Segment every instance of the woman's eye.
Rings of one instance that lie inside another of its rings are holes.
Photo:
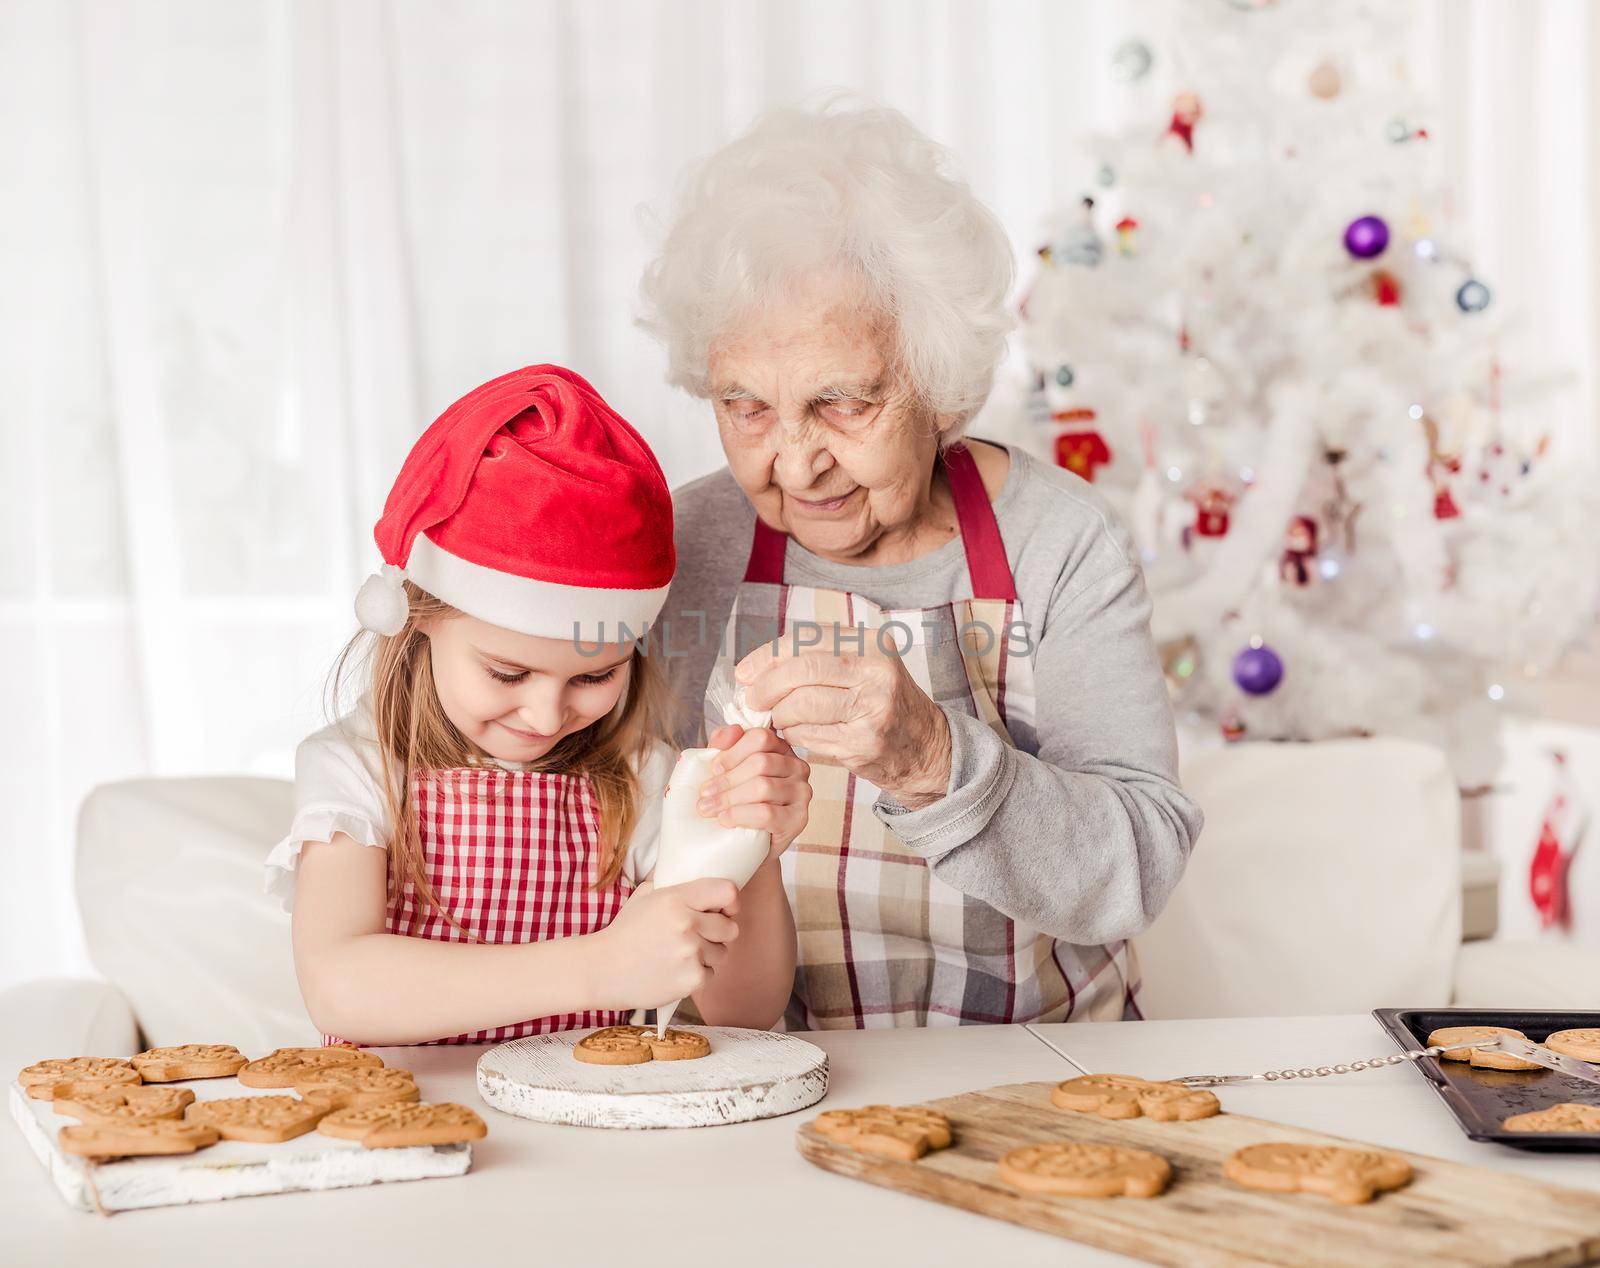
[[[594,675],[583,675],[575,677],[572,682],[580,686],[597,685],[611,680],[619,670],[616,666],[602,674]]]
[[[872,408],[871,403],[863,400],[850,399],[830,402],[823,407],[832,419],[846,423],[864,418]]]
[[[516,673],[506,673],[485,665],[486,672],[496,681],[507,684],[513,684],[523,681],[528,675],[528,671],[524,670]]]

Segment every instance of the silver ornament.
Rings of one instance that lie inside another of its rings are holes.
[[[1117,77],[1126,82],[1133,82],[1143,79],[1151,70],[1154,58],[1150,46],[1138,39],[1127,39],[1114,50],[1111,62],[1112,68]]]

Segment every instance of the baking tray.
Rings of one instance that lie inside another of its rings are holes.
[[[1529,1133],[1504,1131],[1500,1125],[1507,1116],[1543,1109],[1565,1102],[1600,1105],[1600,1084],[1591,1084],[1550,1070],[1506,1071],[1480,1068],[1428,1056],[1413,1063],[1444,1102],[1470,1139],[1532,1150],[1600,1152],[1600,1133]],[[1402,1050],[1425,1048],[1430,1032],[1446,1026],[1490,1025],[1519,1029],[1532,1041],[1541,1043],[1551,1033],[1566,1029],[1600,1026],[1600,1012],[1565,1012],[1447,1008],[1439,1009],[1377,1009],[1371,1014]]]

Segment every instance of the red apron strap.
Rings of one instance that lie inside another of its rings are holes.
[[[769,526],[757,516],[750,555],[744,580],[750,583],[783,585],[784,564],[787,542],[787,535]]]
[[[973,598],[1013,601],[1018,597],[995,516],[975,463],[966,446],[959,444],[951,446],[943,455],[973,588]],[[752,583],[782,585],[787,536],[757,518],[744,581]]]
[[[958,443],[945,450],[943,456],[969,569],[975,599],[1017,600],[1015,586],[996,519],[974,459],[965,445]]]

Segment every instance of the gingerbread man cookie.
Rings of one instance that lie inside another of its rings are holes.
[[[359,1065],[382,1067],[381,1059],[369,1051],[343,1046],[321,1047],[281,1048],[263,1058],[248,1063],[240,1069],[237,1076],[242,1086],[260,1089],[292,1088],[298,1078],[336,1066]]]
[[[117,1157],[186,1154],[216,1143],[219,1133],[210,1126],[167,1119],[158,1119],[108,1126],[79,1124],[63,1127],[57,1135],[62,1152],[79,1156],[98,1159]]]
[[[19,1073],[17,1079],[30,1098],[44,1100],[67,1099],[83,1094],[139,1084],[142,1080],[137,1070],[126,1060],[100,1057],[74,1057],[42,1060],[26,1067]]]
[[[187,1108],[185,1121],[213,1127],[224,1139],[260,1143],[280,1143],[309,1132],[328,1111],[294,1097],[285,1095],[266,1095],[199,1101]]]
[[[1284,1143],[1266,1143],[1246,1147],[1233,1154],[1224,1165],[1224,1174],[1240,1186],[1270,1191],[1317,1193],[1347,1204],[1370,1202],[1377,1192],[1399,1188],[1410,1181],[1414,1172],[1407,1160],[1385,1151]]]
[[[57,1114],[78,1119],[84,1125],[114,1126],[159,1119],[177,1120],[183,1118],[186,1107],[195,1101],[195,1094],[187,1088],[131,1085],[125,1087],[81,1094],[71,1099],[57,1098],[52,1105]]]
[[[953,1139],[948,1120],[937,1112],[916,1107],[893,1107],[885,1105],[870,1105],[859,1109],[825,1111],[811,1124],[819,1134],[854,1149],[911,1162],[930,1151],[948,1147]]]
[[[634,1065],[656,1060],[666,1061],[696,1059],[709,1055],[710,1043],[703,1035],[694,1032],[668,1028],[663,1037],[658,1039],[654,1028],[628,1025],[619,1025],[598,1030],[580,1040],[573,1050],[574,1058],[584,1063],[606,1065]]]
[[[401,1068],[358,1065],[337,1065],[303,1075],[294,1082],[294,1088],[305,1101],[328,1111],[345,1108],[415,1102],[420,1099],[419,1090],[410,1071]]]
[[[358,1140],[365,1148],[381,1148],[464,1143],[483,1138],[488,1132],[482,1118],[469,1108],[455,1103],[425,1103],[376,1106],[338,1110],[324,1118],[318,1126],[319,1133],[341,1139]]]
[[[1061,1083],[1052,1091],[1051,1100],[1057,1107],[1083,1113],[1093,1113],[1108,1119],[1126,1119],[1144,1116],[1159,1121],[1189,1121],[1213,1116],[1221,1112],[1219,1099],[1208,1091],[1189,1088],[1177,1083],[1154,1081],[1118,1074],[1097,1074],[1077,1077]]]
[[[1080,1142],[1056,1142],[1024,1146],[1003,1156],[997,1164],[1001,1179],[1023,1192],[1079,1197],[1155,1197],[1164,1191],[1171,1179],[1171,1166],[1165,1158],[1146,1150]]]

